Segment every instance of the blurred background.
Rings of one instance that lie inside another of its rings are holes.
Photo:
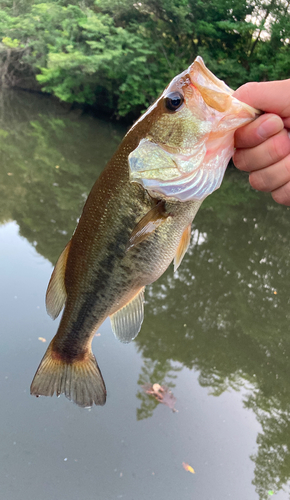
[[[128,0],[85,0],[77,1],[57,0],[46,2],[35,0],[0,0],[0,82],[4,85],[46,91],[66,102],[92,106],[116,117],[125,117],[129,122],[138,117],[141,111],[148,107],[174,76],[187,68],[197,55],[202,56],[210,69],[234,89],[246,82],[289,78],[290,69],[290,9],[288,0],[147,0],[140,2]]]

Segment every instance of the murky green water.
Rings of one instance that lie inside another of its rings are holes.
[[[122,345],[114,338],[107,320],[92,344],[107,386],[108,398],[105,407],[82,410],[63,398],[35,398],[29,395],[30,382],[49,341],[56,332],[58,321],[53,322],[45,313],[44,296],[53,265],[73,231],[89,190],[124,134],[122,127],[74,112],[69,113],[50,99],[24,93],[9,92],[0,96],[0,302],[1,306],[0,369],[0,472],[1,498],[8,500],[100,500],[204,500],[289,498],[290,457],[290,325],[289,291],[290,271],[290,210],[273,203],[268,195],[259,195],[250,190],[244,176],[229,172],[221,189],[207,200],[194,221],[192,245],[176,275],[171,267],[146,293],[145,321],[138,337],[131,345]],[[177,400],[175,413],[143,392],[141,385],[149,382],[169,385]],[[181,462],[191,464],[196,474],[185,471]]]

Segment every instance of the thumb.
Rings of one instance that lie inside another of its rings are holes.
[[[249,82],[242,86],[234,92],[233,96],[246,103],[265,112],[277,114],[282,117],[290,117],[290,79],[287,80],[267,82]]]

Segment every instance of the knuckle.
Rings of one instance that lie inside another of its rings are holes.
[[[280,204],[284,204],[284,196],[283,191],[284,190],[280,189],[272,192],[271,195],[274,201]]]
[[[287,181],[290,181],[290,154],[289,154],[284,158],[283,165],[284,163],[284,167],[286,171],[286,175]]]
[[[270,191],[267,186],[265,182],[264,175],[263,176],[264,173],[260,171],[257,171],[250,173],[249,178],[250,185],[251,185],[253,189],[260,191],[266,191],[264,192]]]
[[[270,157],[271,161],[274,163],[286,157],[290,152],[290,141],[288,137],[288,135],[285,129],[282,132],[273,137],[270,143],[269,152],[268,150]]]
[[[273,200],[278,203],[281,204],[288,206],[290,206],[290,181],[280,188],[276,190],[271,193]]]
[[[242,150],[236,150],[234,154],[233,159],[234,164],[236,167],[237,168],[242,171],[249,171],[249,167],[246,160],[246,155],[244,151]]]

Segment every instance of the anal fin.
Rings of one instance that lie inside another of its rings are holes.
[[[183,233],[174,259],[174,272],[176,271],[181,263],[184,256],[189,247],[191,235],[191,224],[189,224]]]
[[[138,334],[141,328],[144,317],[144,292],[145,286],[134,296],[134,298],[110,317],[112,329],[117,339],[124,343],[128,343],[132,341]]]
[[[59,258],[52,273],[48,286],[46,294],[46,308],[49,315],[54,319],[58,316],[62,309],[65,303],[67,296],[64,279],[65,279],[65,272],[68,255],[71,241],[69,241]]]
[[[146,237],[158,228],[161,224],[165,222],[169,214],[165,212],[165,203],[161,200],[140,220],[132,232],[129,241],[127,245],[126,251],[130,250],[133,247],[145,240]]]

